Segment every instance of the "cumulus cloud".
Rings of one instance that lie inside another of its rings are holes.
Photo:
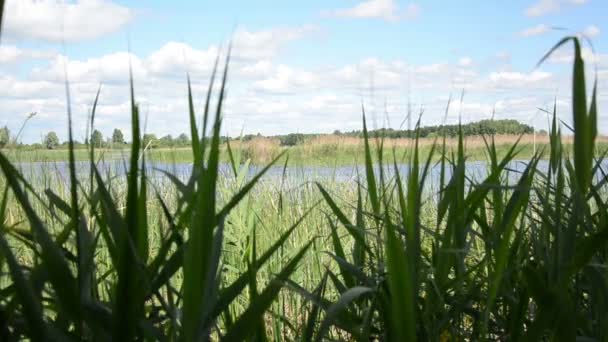
[[[56,53],[52,51],[47,51],[28,49],[23,49],[13,45],[2,45],[0,48],[0,63],[5,64],[9,64],[23,61],[29,59],[43,59],[50,58],[56,55]]]
[[[533,83],[546,80],[551,77],[551,73],[547,72],[539,71],[534,71],[530,73],[512,72],[508,72],[505,71],[501,72],[494,72],[490,73],[489,77],[491,81],[498,83],[508,82],[527,83]]]
[[[572,64],[574,57],[574,52],[567,46],[558,49],[550,56],[548,60],[553,63],[566,64]],[[600,64],[597,66],[603,67],[605,62],[608,62],[608,54],[602,54],[594,53],[591,49],[587,47],[582,47],[581,53],[583,60],[588,63],[593,63]]]
[[[459,66],[464,67],[468,67],[472,65],[473,63],[473,62],[472,58],[468,57],[463,57],[459,59],[458,64]]]
[[[251,31],[242,28],[236,31],[232,40],[234,56],[236,58],[254,60],[274,57],[285,44],[298,40],[308,35],[319,32],[319,27],[312,25],[304,25],[299,27],[285,27],[256,31]]]
[[[147,71],[142,62],[136,55],[125,52],[114,53],[95,58],[91,58],[84,60],[71,60],[65,56],[59,55],[53,59],[47,67],[33,69],[32,74],[36,79],[42,79],[63,82],[65,79],[65,70],[67,70],[69,80],[75,82],[123,82],[127,80],[129,73],[129,63],[136,78],[145,78]]]
[[[587,3],[587,0],[537,0],[534,4],[527,8],[526,8],[524,12],[526,16],[532,17],[536,17],[559,12],[563,4],[579,6]]]
[[[540,24],[526,29],[520,32],[520,35],[524,37],[528,37],[542,35],[551,31],[551,27],[548,26],[544,24]]]
[[[213,68],[214,62],[218,55],[219,51],[218,47],[212,46],[204,50],[196,49],[189,45],[184,43],[174,42],[168,42],[148,56],[145,61],[148,70],[153,73],[167,75],[171,74],[183,76],[187,72],[196,73],[209,71]]]
[[[44,81],[30,81],[22,80],[9,76],[0,76],[0,96],[7,97],[25,99],[32,97],[49,96],[57,95],[57,89],[52,82]]]
[[[133,13],[130,9],[106,0],[82,0],[74,2],[63,0],[8,0],[6,6],[4,16],[3,28],[7,35],[12,36],[53,42],[68,41],[81,41],[96,38],[119,30],[133,18]]]
[[[321,15],[335,17],[359,18],[370,19],[382,19],[388,21],[411,20],[416,19],[420,14],[420,7],[416,4],[412,3],[403,8],[397,4],[395,0],[367,0],[369,1],[364,1],[350,8],[325,11]]]
[[[254,88],[258,90],[276,93],[285,93],[293,91],[295,89],[302,89],[311,88],[318,84],[318,76],[313,73],[307,71],[297,70],[285,65],[279,65],[273,74],[261,80],[254,82]]]
[[[582,33],[586,36],[590,38],[593,38],[599,36],[599,35],[601,32],[601,31],[598,27],[594,25],[590,25],[584,29]]]

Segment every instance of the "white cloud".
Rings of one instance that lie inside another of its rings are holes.
[[[187,44],[175,42],[168,42],[148,56],[145,61],[147,69],[151,72],[157,74],[170,75],[168,74],[184,76],[186,72],[197,73],[208,72],[213,68],[214,62],[218,55],[219,51],[218,47],[212,46],[205,50],[196,49]]]
[[[548,60],[553,63],[568,64],[572,64],[573,60],[574,53],[570,46],[565,46],[557,50],[550,56]],[[608,60],[608,55],[604,54],[593,53],[591,49],[587,47],[582,47],[581,53],[583,60],[588,63],[595,63],[599,64],[598,66],[602,67],[604,62]]]
[[[14,77],[4,76],[0,78],[0,96],[5,97],[19,98],[26,99],[32,97],[57,95],[59,88],[55,86],[52,82],[44,81],[27,81],[16,79]]]
[[[558,0],[539,0],[534,4],[526,9],[525,14],[532,17],[540,16],[551,13],[559,11],[560,7],[560,4]]]
[[[251,64],[245,65],[236,72],[245,77],[258,78],[264,77],[265,75],[269,75],[272,71],[273,67],[272,63],[268,60],[261,60]]]
[[[524,37],[528,37],[540,35],[547,33],[551,31],[550,27],[544,24],[539,24],[539,25],[532,27],[526,29],[520,32],[520,35]]]
[[[322,12],[323,15],[337,17],[360,18],[371,19],[371,18],[387,20],[388,21],[411,20],[416,19],[420,14],[420,7],[413,3],[408,5],[403,9],[397,4],[395,0],[368,0],[360,3],[353,7],[349,8]]]
[[[583,34],[588,37],[591,38],[597,37],[601,32],[601,31],[598,27],[594,25],[590,25],[583,30]]]
[[[473,64],[473,60],[469,57],[463,57],[459,59],[458,64],[459,66],[464,67],[469,67]]]
[[[274,57],[282,46],[288,43],[302,38],[307,35],[318,32],[319,27],[311,25],[304,25],[300,27],[286,27],[255,31],[249,31],[245,29],[240,29],[236,31],[232,40],[233,48],[233,56],[237,58],[250,60],[265,59]]]
[[[133,18],[133,14],[130,9],[106,0],[82,0],[74,2],[63,0],[9,0],[6,5],[3,24],[6,34],[22,38],[28,38],[54,42],[67,41],[79,41],[93,39],[119,30]]]
[[[263,91],[278,93],[284,93],[291,92],[295,89],[300,88],[310,88],[317,84],[319,77],[313,73],[305,71],[296,70],[285,65],[279,65],[273,75],[258,81],[254,82],[254,88]]]
[[[51,51],[44,51],[28,49],[24,49],[11,45],[2,45],[0,48],[0,63],[4,64],[8,64],[23,61],[27,59],[43,59],[52,57],[56,55],[56,53]]]
[[[507,71],[499,72],[494,72],[490,73],[489,77],[491,81],[498,83],[503,82],[510,82],[529,83],[533,83],[549,79],[551,77],[551,73],[536,70],[530,73],[512,72],[505,72]]]
[[[125,52],[117,52],[96,58],[90,58],[84,61],[76,60],[71,60],[64,56],[60,55],[54,58],[46,69],[37,68],[32,71],[32,75],[38,79],[44,79],[59,82],[65,81],[65,72],[66,68],[70,82],[124,82],[128,80],[129,74],[129,63],[131,63],[134,77],[143,79],[146,75],[146,70],[142,62],[136,55]]]
[[[118,52],[84,60],[71,60],[61,55],[56,55],[48,67],[42,68],[38,67],[32,70],[32,76],[37,79],[45,79],[62,82],[64,78],[64,66],[67,62],[68,76],[71,82],[80,82],[86,80],[97,82],[124,82],[128,80],[129,62],[132,66],[134,77],[138,79],[146,79],[151,77],[184,79],[186,73],[190,73],[193,79],[202,77],[207,79],[220,52],[220,47],[212,45],[203,49],[196,48],[188,44],[170,41],[148,55],[142,58],[126,52]],[[235,34],[233,40],[233,58],[231,65],[237,76],[268,78],[264,84],[269,89],[278,89],[277,77],[281,78],[287,77],[284,67],[279,69],[279,73],[272,79],[270,74],[275,71],[270,60],[275,57],[280,47],[289,42],[296,40],[318,29],[312,26],[255,31],[238,30]],[[13,61],[26,53],[15,47],[0,48],[0,61]],[[297,84],[302,84],[305,79],[304,75],[289,75]],[[29,55],[36,55],[31,51]]]
[[[526,16],[532,17],[536,17],[559,12],[563,4],[573,5],[578,6],[587,3],[587,0],[537,0],[533,5],[527,8],[524,12]]]

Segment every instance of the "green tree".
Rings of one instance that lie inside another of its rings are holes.
[[[5,127],[0,128],[0,148],[4,147],[8,145],[10,141],[10,131],[7,126],[3,126]]]
[[[97,147],[101,147],[103,143],[103,137],[102,133],[98,130],[94,130],[91,136],[90,142],[93,146]]]
[[[190,142],[189,136],[184,133],[182,133],[174,140],[175,144],[179,146],[185,146],[189,144]]]
[[[304,140],[304,135],[299,133],[291,133],[280,138],[280,144],[283,146],[294,146],[303,142]]]
[[[121,130],[116,128],[117,129],[114,129],[112,136],[112,143],[117,144],[124,144],[124,138],[123,134]]]
[[[59,139],[57,135],[54,131],[51,131],[45,136],[44,141],[44,145],[45,145],[47,149],[53,149],[57,147],[60,143]]]
[[[155,134],[144,134],[142,140],[142,144],[144,148],[153,148],[157,147],[158,143],[158,140]]]
[[[163,147],[169,147],[173,146],[174,142],[174,140],[170,134],[160,138],[159,143],[160,146]]]

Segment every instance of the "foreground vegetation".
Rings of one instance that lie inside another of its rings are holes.
[[[0,151],[0,229],[0,339],[63,340],[233,340],[383,340],[392,341],[435,340],[608,340],[608,284],[607,271],[608,211],[608,180],[601,165],[605,153],[596,154],[597,114],[594,88],[588,107],[583,64],[578,38],[567,38],[558,44],[574,43],[573,102],[574,137],[571,152],[565,150],[555,112],[547,150],[535,152],[520,172],[513,170],[513,160],[520,157],[518,142],[499,154],[495,137],[484,137],[488,172],[480,179],[470,177],[462,129],[451,152],[443,137],[425,147],[417,137],[404,157],[382,137],[369,137],[363,115],[363,175],[354,183],[329,182],[293,184],[283,178],[275,183],[262,182],[261,177],[273,164],[289,165],[280,154],[254,177],[247,177],[248,157],[226,145],[231,175],[219,174],[221,112],[228,69],[226,63],[215,109],[210,104],[212,80],[203,116],[203,127],[198,127],[188,81],[188,98],[193,169],[185,176],[162,171],[163,179],[148,173],[140,129],[139,111],[131,85],[132,140],[126,176],[106,172],[97,163],[99,156],[93,145],[88,151],[89,173],[77,173],[69,107],[69,173],[67,180],[45,173],[32,180],[22,175],[4,153]],[[374,161],[390,163],[394,169],[374,168]],[[548,156],[548,168],[537,167],[542,156]],[[410,168],[402,174],[396,164],[406,162]],[[430,169],[439,170],[434,188]],[[89,129],[94,130],[95,103]]]

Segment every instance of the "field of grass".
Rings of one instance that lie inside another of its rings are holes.
[[[320,141],[292,148],[288,156],[269,142],[256,142],[260,157],[245,146],[220,146],[221,118],[228,59],[220,82],[217,107],[194,113],[190,91],[188,100],[192,147],[175,152],[142,153],[139,110],[133,88],[131,112],[133,144],[124,154],[129,170],[126,175],[115,174],[94,163],[105,151],[68,149],[69,173],[65,176],[49,170],[23,175],[12,164],[27,157],[0,152],[0,340],[48,340],[275,341],[370,340],[397,341],[524,340],[528,341],[608,340],[608,183],[601,144],[596,143],[598,114],[594,88],[588,103],[578,38],[569,38],[559,43],[575,44],[573,83],[574,137],[563,140],[555,113],[548,141],[531,153],[530,139],[502,144],[502,138],[489,136],[466,142],[462,135],[454,141],[434,140],[390,141],[368,136],[363,115],[364,140]],[[299,179],[286,177],[270,180],[260,178],[272,165],[284,166],[313,161],[329,166],[353,158],[365,167],[357,181]],[[150,160],[192,161],[193,169],[185,174],[152,173],[145,166]],[[471,158],[487,161],[487,171],[481,179],[471,177],[467,163]],[[266,165],[256,176],[248,176],[250,159]],[[76,171],[76,159],[90,161],[88,172]],[[211,133],[195,124],[201,113]],[[230,163],[229,175],[219,172],[221,161]],[[513,160],[528,160],[518,171],[513,169]],[[401,172],[396,164],[408,164],[408,172]],[[392,169],[373,167],[378,161]],[[546,158],[547,168],[536,167]]]

